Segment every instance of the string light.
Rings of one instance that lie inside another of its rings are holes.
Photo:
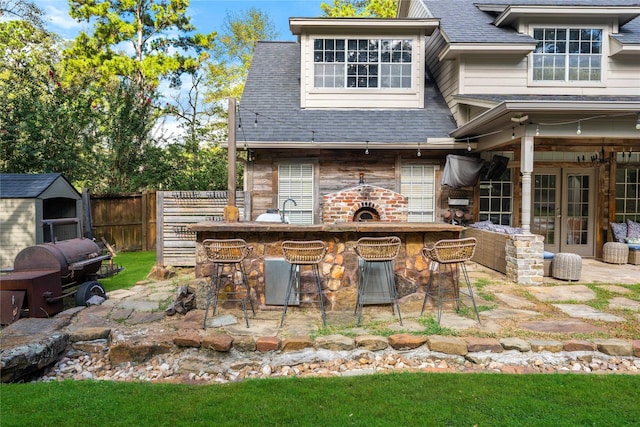
[[[367,139],[365,147],[365,155],[368,155],[369,153],[369,151],[368,146],[369,142]]]
[[[417,157],[421,157],[422,153],[421,155],[420,142],[418,142],[418,144]]]
[[[313,144],[315,141],[315,131],[312,131],[311,143]]]
[[[467,150],[469,153],[472,149],[470,145],[470,142],[468,138],[467,141]]]
[[[515,127],[512,127],[512,138],[515,138]]]
[[[254,127],[257,127],[258,125],[258,113],[255,113]]]
[[[538,136],[539,136],[540,132],[540,130],[539,125],[536,125],[536,130],[535,135]]]
[[[241,129],[242,129],[242,120],[240,115],[239,117],[238,124],[238,128]]]
[[[636,130],[640,130],[640,113],[638,113],[638,117],[636,122],[635,127]]]
[[[579,119],[577,126],[576,134],[579,135],[582,133],[581,128],[581,123]]]

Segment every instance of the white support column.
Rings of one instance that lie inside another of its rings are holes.
[[[524,136],[521,140],[521,162],[522,184],[522,191],[521,208],[522,216],[521,221],[522,229],[524,234],[530,234],[532,194],[532,177],[534,158],[534,137],[531,133],[531,130],[527,128]]]

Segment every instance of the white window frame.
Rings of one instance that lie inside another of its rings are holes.
[[[564,54],[565,62],[565,78],[561,80],[538,80],[534,79],[534,65],[536,55],[544,55],[544,53],[538,54],[533,52],[529,55],[528,78],[528,82],[530,86],[570,87],[605,87],[608,67],[608,56],[607,52],[609,51],[608,32],[605,27],[597,25],[566,25],[560,26],[541,23],[529,24],[531,38],[534,37],[534,31],[540,29],[545,30],[549,29],[560,30],[566,30],[568,35],[570,30],[581,30],[585,29],[601,31],[600,66],[600,80],[568,80],[569,66],[569,58],[571,55],[568,48]]]
[[[414,88],[414,79],[413,72],[415,57],[414,47],[416,43],[413,37],[332,37],[312,38],[311,45],[313,72],[312,85],[315,90],[322,89],[371,90],[408,90]],[[378,81],[376,86],[358,86],[356,76],[356,86],[349,86],[349,76],[348,71],[350,66],[359,68],[368,66],[375,65],[378,69],[375,77],[368,74],[367,80],[374,78]],[[349,43],[354,42],[358,45],[357,52],[361,53],[360,46],[361,41],[376,41],[378,45],[376,61],[371,62],[370,56],[363,61],[359,57],[355,60],[349,60]],[[384,51],[382,47],[384,42],[389,42],[391,46],[398,42],[402,44],[408,43],[410,48],[410,60],[405,63],[403,51],[397,52],[389,52],[391,56],[399,52],[399,61],[385,61],[383,57]],[[342,53],[342,61],[330,62],[316,61],[316,43],[320,39],[323,44],[322,52],[336,57]],[[336,41],[341,41],[345,44],[343,50],[335,49]],[[329,49],[324,45],[327,40],[333,41],[334,47]],[[326,71],[321,75],[317,72],[320,68]],[[323,80],[321,85],[315,84],[319,79]],[[392,85],[393,81],[399,81],[399,85]]]
[[[408,222],[435,222],[436,212],[436,171],[439,166],[432,164],[411,164],[402,164],[400,176],[400,193],[408,198]]]
[[[487,180],[483,180],[479,181],[480,190],[478,212],[480,221],[489,220],[497,224],[511,226],[513,223],[513,210],[514,202],[512,173],[512,169],[506,169],[509,175],[509,179]],[[488,204],[489,209],[481,209],[485,198]],[[505,200],[509,201],[510,209],[503,209]],[[492,192],[494,185],[499,187],[500,191],[495,194]],[[502,190],[505,186],[509,188],[509,194],[505,195]],[[482,194],[485,189],[489,189],[489,195]],[[491,219],[499,216],[499,222],[496,222]],[[493,207],[494,203],[500,206],[496,209]]]
[[[286,215],[292,224],[314,224],[315,199],[314,180],[315,167],[313,163],[303,162],[298,163],[284,163],[278,164],[278,182],[277,205],[281,210],[286,199],[295,199],[296,205],[292,203],[287,203],[286,210]]]

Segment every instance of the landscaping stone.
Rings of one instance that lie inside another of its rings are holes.
[[[407,334],[396,334],[389,336],[388,341],[389,345],[397,350],[402,349],[413,349],[421,346],[427,341],[427,337]]]
[[[432,351],[463,356],[467,354],[468,351],[466,342],[460,338],[445,336],[435,335],[431,335],[427,337],[428,348]]]
[[[204,348],[210,348],[217,351],[222,352],[227,352],[231,350],[234,338],[226,334],[209,333],[202,336],[201,346]]]
[[[275,336],[263,336],[265,337],[260,337],[256,339],[256,347],[257,351],[261,352],[276,351],[280,349],[281,341],[279,337]]]
[[[502,293],[495,293],[494,295],[503,303],[512,308],[517,308],[515,309],[524,308],[530,308],[535,307],[534,303],[523,297],[510,294]]]
[[[469,337],[464,339],[467,344],[467,348],[468,352],[491,352],[498,353],[503,351],[503,347],[497,339],[491,338],[485,338]]]
[[[81,341],[91,341],[99,339],[104,339],[108,338],[111,332],[111,328],[99,327],[86,327],[82,328],[78,328],[74,330],[69,333],[69,341],[73,343]]]
[[[355,343],[354,339],[344,336],[345,335],[333,334],[335,335],[323,336],[319,337],[314,340],[314,344],[316,348],[337,351],[343,350],[348,351],[355,349]]]
[[[597,345],[592,342],[584,340],[571,340],[563,343],[563,350],[571,352],[574,351],[597,351]]]
[[[640,340],[632,340],[631,343],[633,351],[633,356],[636,357],[640,357]]]
[[[605,354],[615,356],[633,356],[633,347],[631,343],[625,340],[617,339],[599,339],[593,341],[597,346],[599,351]]]
[[[561,342],[553,340],[529,340],[531,351],[536,352],[548,351],[549,352],[555,353],[559,352],[563,350],[563,345]]]
[[[309,336],[297,336],[295,337],[291,337],[283,340],[281,346],[281,350],[284,352],[296,351],[304,349],[313,347],[313,343]]]
[[[622,294],[628,294],[633,292],[629,289],[619,285],[599,285],[596,287],[612,292]]]
[[[180,347],[193,347],[197,348],[201,346],[202,338],[200,334],[197,330],[191,329],[182,329],[177,331],[173,338],[173,343]]]
[[[502,347],[506,350],[516,350],[522,352],[527,352],[531,351],[531,346],[528,342],[523,339],[515,337],[507,337],[499,340]]]
[[[355,342],[356,348],[372,351],[385,350],[388,346],[388,340],[384,337],[372,335],[362,335],[355,338]]]
[[[256,343],[253,337],[248,335],[242,336],[243,335],[234,337],[233,348],[239,351],[244,352],[252,352],[256,350]]]
[[[134,362],[141,363],[159,354],[169,353],[173,348],[173,334],[159,333],[140,336],[123,336],[119,334],[112,334],[112,341],[109,352],[109,360],[111,364],[116,365],[128,362]]]
[[[629,310],[633,311],[640,312],[640,302],[626,298],[622,297],[616,297],[609,300],[609,308],[612,309]]]
[[[579,333],[607,332],[605,328],[596,326],[579,320],[542,320],[540,321],[532,321],[522,322],[518,324],[519,327],[537,332],[556,333],[568,334]]]

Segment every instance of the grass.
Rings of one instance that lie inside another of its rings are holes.
[[[263,426],[350,426],[553,426],[599,425],[610,426],[640,425],[640,376],[551,374],[543,375],[394,373],[390,374],[335,378],[292,378],[253,380],[223,385],[193,385],[175,384],[74,381],[1,385],[0,424],[4,427],[32,425],[101,426],[178,425],[198,426],[213,425],[236,426],[258,425]]]
[[[100,282],[107,292],[120,289],[127,289],[133,286],[138,282],[145,279],[151,270],[155,263],[156,255],[155,251],[144,251],[142,252],[123,252],[119,253],[113,258],[113,262],[118,265],[124,267],[124,270],[112,277],[100,279]]]

